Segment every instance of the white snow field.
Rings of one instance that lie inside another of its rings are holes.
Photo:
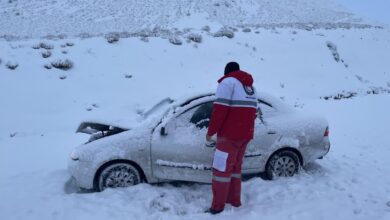
[[[25,38],[46,36],[51,37],[57,36],[59,37],[80,35],[84,36],[99,35],[111,32],[122,32],[126,34],[137,34],[142,31],[149,31],[154,30],[160,34],[164,34],[167,31],[171,33],[182,31],[179,22],[184,19],[200,18],[199,25],[206,25],[205,20],[228,26],[244,25],[248,26],[267,25],[295,25],[306,23],[321,25],[329,25],[329,23],[360,23],[360,19],[331,1],[327,0],[236,0],[173,0],[165,1],[145,0],[141,1],[135,0],[108,1],[102,0],[86,0],[82,1],[68,0],[57,1],[37,0],[2,0],[0,4],[0,36],[11,38]],[[184,28],[197,28],[192,21],[192,25]]]
[[[143,8],[151,11],[148,25],[158,21],[169,30],[195,28],[177,34],[172,42],[170,34],[158,37],[151,35],[120,36],[117,42],[109,43],[105,37],[75,37],[82,31],[92,36],[114,32],[141,30],[137,25],[144,22],[139,10],[129,13],[130,7],[124,3],[142,4],[138,1],[116,1],[124,7],[102,1],[50,1],[12,1],[0,1],[0,35],[11,35],[15,37],[0,39],[0,219],[180,219],[283,219],[390,220],[390,149],[389,144],[390,118],[390,29],[371,26],[353,26],[332,22],[334,17],[352,25],[355,16],[346,12],[334,13],[338,7],[328,1],[290,1],[298,4],[275,8],[286,1],[221,1],[167,1],[162,5],[152,1],[143,1]],[[88,137],[74,132],[82,119],[98,116],[128,115],[124,120],[133,121],[139,112],[167,97],[178,98],[215,90],[226,63],[233,60],[240,62],[242,69],[252,73],[257,90],[266,92],[282,99],[288,104],[303,111],[320,113],[328,119],[330,127],[331,150],[325,158],[309,165],[296,176],[269,181],[254,177],[243,183],[243,206],[239,208],[227,207],[221,215],[214,216],[204,213],[211,203],[211,185],[194,183],[141,184],[130,188],[106,190],[100,193],[77,191],[68,181],[70,177],[66,169],[68,157],[74,146],[84,143]],[[249,10],[248,5],[266,4],[276,12],[289,8],[300,15],[277,19],[278,15],[265,17],[267,23],[258,18],[243,26],[235,24],[237,18],[206,14],[214,7],[222,7],[227,2]],[[168,14],[177,14],[178,8],[191,11],[192,15],[164,20],[156,18]],[[330,25],[314,26],[277,25],[284,23],[299,23],[301,18],[306,22],[331,22]],[[234,33],[234,37],[215,37],[214,33],[226,25],[233,26],[225,33]],[[67,59],[73,63],[73,67],[65,71],[52,66]],[[303,13],[299,10],[312,7],[321,12],[318,17]],[[66,38],[39,38],[50,34],[67,34]],[[19,15],[6,16],[13,8],[24,12]],[[61,20],[64,28],[57,30],[56,19]],[[90,5],[101,11],[88,14]],[[116,17],[116,12],[121,8],[124,15]],[[169,4],[182,6],[171,10]],[[212,30],[200,29],[207,24]],[[273,23],[272,27],[257,24]],[[71,25],[72,18],[79,23]],[[193,15],[196,8],[201,13]],[[179,41],[181,45],[171,44]],[[192,34],[196,34],[196,43]],[[102,23],[92,24],[88,21]]]
[[[374,22],[378,22],[384,24],[390,24],[390,14],[388,13],[390,9],[390,1],[386,0],[358,0],[360,1],[352,0],[336,0],[334,1],[345,7],[350,11],[357,14],[365,20],[370,20]]]

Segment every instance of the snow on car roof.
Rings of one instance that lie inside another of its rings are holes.
[[[102,112],[102,114],[83,120],[82,123],[92,122],[105,125],[109,125],[125,129],[129,129],[140,126],[140,124],[151,123],[157,123],[157,121],[165,122],[174,115],[183,113],[186,109],[194,107],[204,102],[211,101],[215,99],[214,93],[209,92],[194,95],[192,96],[183,96],[176,99],[169,97],[163,99],[151,107],[147,111],[139,112],[135,112],[128,109],[121,109],[119,108],[109,112]],[[265,102],[269,103],[276,109],[281,112],[291,112],[295,110],[286,104],[281,100],[265,92],[259,92],[258,97]]]
[[[274,96],[266,92],[260,91],[262,92],[258,92],[258,97],[259,99],[271,104],[272,106],[280,112],[293,112],[294,110],[294,109],[285,103],[279,98],[277,98]]]

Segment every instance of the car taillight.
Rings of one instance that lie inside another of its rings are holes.
[[[329,127],[327,127],[324,134],[324,137],[328,137],[329,135]]]

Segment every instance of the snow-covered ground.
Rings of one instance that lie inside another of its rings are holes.
[[[390,23],[390,14],[388,13],[390,9],[390,1],[386,0],[358,0],[360,1],[352,0],[335,0],[336,3],[338,3],[349,10],[350,11],[357,14],[366,20],[368,20],[381,23],[385,25],[389,25]]]
[[[208,1],[202,5],[200,1],[191,1],[191,14],[197,7],[200,15],[168,20],[163,25],[184,29],[191,26],[195,18],[195,30],[176,35],[183,45],[175,45],[163,37],[142,36],[121,38],[111,45],[104,37],[85,38],[74,37],[83,30],[91,35],[103,34],[114,31],[132,31],[136,23],[128,23],[129,29],[116,28],[101,15],[102,29],[93,30],[94,25],[72,25],[65,19],[72,19],[72,10],[83,10],[88,1],[59,1],[48,4],[37,1],[0,1],[0,35],[30,36],[24,40],[0,41],[0,219],[233,219],[390,219],[390,153],[388,133],[390,129],[390,62],[390,32],[388,28],[317,29],[288,27],[271,29],[254,25],[236,27],[233,38],[212,36],[219,28],[236,21],[204,13],[214,7],[223,7],[225,1]],[[238,61],[243,69],[253,74],[257,89],[281,98],[290,105],[305,111],[317,112],[327,117],[330,127],[331,151],[323,160],[309,166],[298,175],[291,178],[265,181],[256,176],[243,183],[243,206],[237,209],[230,207],[218,217],[202,213],[211,203],[211,185],[182,183],[151,185],[143,184],[125,189],[106,190],[101,193],[76,193],[68,182],[69,175],[65,167],[72,148],[86,141],[87,136],[73,133],[82,119],[100,115],[111,115],[127,113],[130,121],[140,111],[167,97],[177,98],[207,91],[214,91],[225,64],[232,60]],[[293,7],[297,14],[305,6],[334,12],[336,6],[324,1],[296,1],[300,7]],[[65,13],[63,32],[47,31],[57,26],[47,20],[59,19],[61,13]],[[73,63],[73,67],[65,71],[51,67],[57,61],[67,59]],[[103,0],[94,5],[108,15],[118,10]],[[285,18],[316,22],[324,17],[309,18],[302,14]],[[37,37],[62,33],[70,36],[64,39],[41,39]],[[191,33],[197,33],[203,38],[199,44],[188,39]],[[23,12],[19,17],[4,15],[12,11],[11,6]],[[338,16],[354,16],[344,12],[334,14],[326,18],[326,23]],[[129,7],[123,7],[124,13],[118,20],[126,24]],[[52,4],[67,6],[67,11],[52,11]],[[95,13],[90,14],[80,24],[96,21]],[[158,9],[157,1],[142,1]],[[274,9],[274,5],[266,1],[257,1]],[[45,13],[54,15],[44,20],[44,7],[48,7]],[[248,10],[244,4],[252,1],[235,1]],[[161,13],[178,14],[166,8]],[[200,30],[208,24],[212,30]],[[31,19],[21,19],[25,12]],[[188,4],[182,4],[183,14]],[[179,3],[170,0],[166,5]]]
[[[199,29],[198,25],[206,25],[210,22],[215,22],[224,26],[235,26],[239,25],[246,26],[271,26],[283,24],[287,26],[309,23],[319,23],[320,27],[333,22],[337,28],[337,23],[360,23],[361,19],[329,0],[275,0],[271,1],[265,0],[236,0],[232,1],[224,0],[175,0],[165,1],[145,0],[141,1],[133,0],[126,0],[112,2],[103,0],[86,0],[82,1],[68,0],[57,1],[35,0],[2,0],[0,4],[0,36],[12,39],[51,36],[57,36],[61,37],[78,35],[85,36],[106,34],[110,32],[122,32],[129,35],[139,34],[139,32],[155,30],[158,34],[163,34],[167,31],[171,34],[175,34],[179,31],[184,31],[181,25],[183,20],[190,20],[190,25],[184,28]]]

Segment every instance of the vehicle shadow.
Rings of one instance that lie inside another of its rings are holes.
[[[168,181],[170,182],[154,183],[150,184],[150,185],[158,187],[162,187],[171,186],[179,188],[182,187],[189,187],[199,185],[211,185],[211,183],[201,183],[197,182],[181,181]],[[76,186],[71,178],[69,180],[65,182],[64,187],[64,192],[67,194],[75,194],[73,193],[82,194],[95,193],[96,191],[92,189],[83,189]],[[264,180],[266,180],[265,174],[261,173],[259,174],[243,175],[242,179],[244,182],[250,180],[254,178],[261,178]]]
[[[79,193],[77,194],[91,193],[95,192],[94,190],[90,189],[84,189],[77,187],[72,178],[70,178],[65,182],[64,186],[64,190],[65,194],[70,194]]]
[[[212,185],[209,183],[190,182],[188,181],[170,181],[168,182],[156,183],[150,184],[150,185],[158,187],[162,187],[171,186],[180,188],[181,187],[189,187],[199,185]],[[72,193],[82,194],[95,193],[96,191],[92,189],[86,189],[78,188],[74,182],[72,178],[70,178],[64,185],[64,192],[67,194],[74,194]],[[308,174],[313,174],[324,173],[326,169],[316,162],[312,162],[304,166],[301,171]],[[265,181],[269,181],[269,180],[264,172],[260,173],[252,174],[246,174],[242,176],[242,181],[248,181],[255,178],[260,178]]]
[[[326,169],[317,162],[315,161],[310,163],[309,163],[302,167],[302,170],[307,173],[310,174],[312,174],[325,173]]]

